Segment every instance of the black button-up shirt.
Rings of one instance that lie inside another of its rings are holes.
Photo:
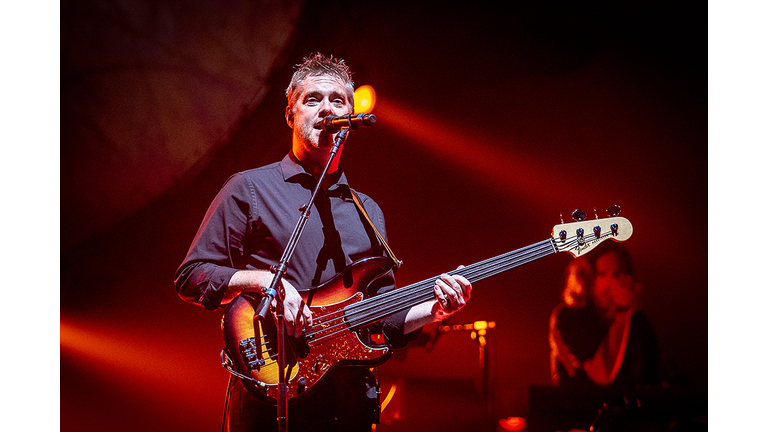
[[[176,289],[182,299],[201,305],[210,310],[219,308],[232,275],[239,270],[268,269],[279,261],[301,214],[299,208],[307,204],[316,183],[315,179],[289,154],[280,162],[241,172],[230,177],[212,202],[183,262],[176,273]],[[328,178],[333,184],[319,193],[293,255],[288,265],[284,278],[300,291],[308,290],[327,281],[352,263],[362,258],[385,255],[383,248],[368,223],[360,213],[352,199],[345,174],[340,170]],[[382,320],[383,332],[393,346],[402,346],[406,343],[403,333],[403,325],[407,310]],[[379,206],[370,198],[358,192],[359,199],[379,231],[386,238],[384,216]],[[391,273],[377,281],[377,294],[394,288],[394,279]]]

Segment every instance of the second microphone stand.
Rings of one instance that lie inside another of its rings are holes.
[[[278,428],[280,432],[286,432],[287,425],[288,386],[286,382],[285,355],[284,303],[285,291],[281,282],[299,239],[309,218],[310,211],[329,168],[336,157],[340,147],[346,140],[349,128],[342,128],[337,134],[327,162],[317,181],[317,183],[308,203],[304,207],[301,215],[278,264],[270,270],[275,274],[268,288],[262,288],[262,297],[255,315],[261,320],[265,319],[272,301],[276,299],[275,315],[277,319],[277,339],[279,388],[277,404],[277,412]]]

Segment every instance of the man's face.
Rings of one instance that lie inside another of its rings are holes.
[[[317,150],[326,149],[325,154],[333,143],[333,136],[324,130],[323,125],[324,118],[329,115],[345,115],[353,113],[353,107],[345,86],[341,80],[331,76],[311,76],[306,78],[300,88],[300,92],[292,108],[293,120],[292,124],[293,130],[294,154],[301,159],[303,153],[318,154]]]

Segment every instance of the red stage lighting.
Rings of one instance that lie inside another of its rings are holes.
[[[372,86],[368,85],[364,85],[357,88],[354,93],[355,101],[354,114],[365,113],[370,112],[373,110],[376,100],[376,95],[375,91]]]
[[[524,417],[507,417],[509,418],[499,420],[500,430],[507,431],[526,431],[527,423]]]

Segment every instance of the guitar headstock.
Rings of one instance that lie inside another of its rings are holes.
[[[569,252],[575,257],[581,256],[593,250],[596,246],[604,241],[609,240],[622,242],[630,238],[633,232],[633,227],[629,220],[623,217],[609,217],[609,218],[590,220],[557,225],[553,227],[552,236],[552,241],[558,252]]]

